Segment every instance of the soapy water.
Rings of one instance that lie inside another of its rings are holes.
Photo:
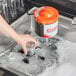
[[[37,47],[32,49],[32,50],[34,53],[34,54],[30,56],[29,54],[28,56],[23,53],[19,52],[21,49],[23,51],[21,47],[20,46],[15,44],[16,45],[12,47],[14,48],[10,49],[10,52],[9,52],[0,58],[1,63],[5,64],[3,63],[7,64],[6,65],[19,71],[30,76],[32,75],[33,76],[37,75],[44,71],[46,68],[55,66],[58,62],[59,64],[59,54],[55,51],[57,50],[51,51],[53,50],[49,50],[51,49],[46,46],[42,44],[44,43],[42,43],[38,41],[37,43],[38,43]],[[30,50],[29,48],[28,51]]]
[[[53,38],[50,40],[49,38],[49,43],[50,41],[55,43],[51,45],[50,46],[46,45],[39,41],[43,41],[44,43],[44,40],[38,38],[38,42],[37,42],[38,44],[36,48],[33,48],[33,50],[35,54],[31,55],[33,56],[28,56],[23,53],[19,52],[18,51],[22,48],[18,45],[17,45],[13,48],[11,52],[8,53],[10,54],[7,54],[0,59],[0,60],[2,63],[6,63],[7,65],[21,72],[30,76],[36,76],[41,73],[45,70],[50,67],[51,68],[63,63],[64,62],[68,60],[68,53],[66,53],[68,49],[69,51],[73,50],[75,50],[73,49],[76,47],[76,44],[75,46],[75,47],[73,46],[75,45],[71,43],[71,42],[64,40],[62,40],[58,38]],[[74,47],[74,48],[73,48],[69,47],[71,45],[73,47]]]
[[[50,67],[52,67],[59,63],[59,57],[60,57],[58,53],[57,52],[57,48],[56,50],[52,50],[50,49],[51,47],[49,49],[49,46],[45,46],[40,42],[39,41],[37,47],[32,49],[32,51],[35,53],[31,56],[32,55],[28,55],[28,56],[23,53],[19,52],[18,52],[21,48],[21,47],[17,45],[12,49],[12,53],[11,51],[10,54],[8,56],[8,63],[9,61],[11,65],[12,64],[18,68],[17,66],[18,66],[23,69],[24,69],[25,73],[32,75],[36,75],[40,73],[48,67],[52,66]],[[16,64],[16,65],[13,64],[17,63]]]

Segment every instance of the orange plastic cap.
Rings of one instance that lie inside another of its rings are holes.
[[[42,7],[39,8],[34,11],[34,16],[37,22],[43,24],[51,24],[57,21],[58,19],[58,15],[59,15],[58,11],[54,8],[52,7],[46,6],[42,8]]]

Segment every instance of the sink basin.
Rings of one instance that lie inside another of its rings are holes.
[[[76,32],[75,28],[72,27],[71,22],[73,20],[66,17],[62,16],[59,16],[59,27],[58,34],[55,36],[60,39],[60,42],[55,45],[58,47],[58,50],[57,50],[62,58],[61,59],[63,60],[61,64],[59,64],[55,67],[53,71],[55,71],[53,72],[59,75],[57,76],[61,75],[62,76],[63,73],[66,73],[64,69],[73,69],[70,71],[74,71],[75,68],[76,70],[75,66],[76,68],[76,50],[75,52],[76,48]],[[10,49],[14,47],[13,45],[15,44],[12,42],[10,42],[11,40],[9,41],[11,46],[12,47],[7,48],[7,49],[5,53],[3,49],[3,52],[0,53],[0,67],[4,68],[14,73],[15,73],[20,76],[27,76],[24,71],[25,67],[24,67],[25,65],[26,64],[22,63],[24,66],[20,65],[18,64],[20,63],[15,62],[15,64],[12,64],[11,59],[10,57],[10,62],[7,61],[9,61],[9,57]],[[27,15],[28,14],[24,14],[23,16],[16,21],[11,25],[14,29],[15,30],[17,31],[15,32],[22,33],[28,33],[26,32],[29,28],[30,30],[30,23],[31,25],[30,21],[31,22]],[[42,73],[40,76],[49,76],[50,73],[50,76],[56,76],[58,75],[53,75],[51,74],[52,70],[52,68],[50,67],[48,68],[43,72]],[[17,57],[19,60],[21,55],[22,58],[22,55],[18,54],[16,55],[18,55]],[[4,41],[5,39],[4,43],[7,43],[9,45],[7,42],[8,40],[6,41],[6,38],[4,37],[2,38],[5,38]],[[60,74],[59,71],[63,72]],[[41,69],[41,67],[37,67],[40,69]],[[68,75],[66,76],[70,76],[72,75]],[[35,64],[33,67],[36,66]],[[17,64],[17,66],[14,65]],[[13,60],[13,55],[12,58]],[[16,60],[15,57],[14,59]],[[21,64],[20,60],[19,61]],[[21,68],[22,66],[23,68]],[[19,58],[18,57],[19,55]]]

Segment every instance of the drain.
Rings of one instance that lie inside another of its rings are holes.
[[[24,54],[23,48],[22,50],[21,48],[18,52],[22,54]]]
[[[38,56],[38,58],[44,61],[45,59],[46,58],[42,56]]]
[[[23,59],[24,63],[29,64],[29,59],[25,58]]]

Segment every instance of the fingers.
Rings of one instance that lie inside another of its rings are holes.
[[[28,35],[20,34],[19,33],[20,37],[17,42],[20,46],[21,45],[24,51],[24,54],[27,54],[27,50],[26,45],[27,42],[34,42],[36,48],[36,40],[31,36],[27,34]],[[18,42],[19,40],[19,44]]]
[[[33,38],[29,40],[33,42],[34,42],[35,46],[35,48],[37,44],[35,39]]]
[[[31,41],[35,43],[35,48],[36,46],[37,42],[36,44],[36,39],[34,39],[34,38],[30,36],[29,41]]]
[[[35,43],[35,48],[37,44],[36,42],[36,38],[35,40],[32,36],[28,35],[27,34],[28,38],[27,42],[30,42],[31,41]]]
[[[27,51],[26,46],[23,45],[22,47],[24,52],[24,54],[28,55],[27,54]]]

